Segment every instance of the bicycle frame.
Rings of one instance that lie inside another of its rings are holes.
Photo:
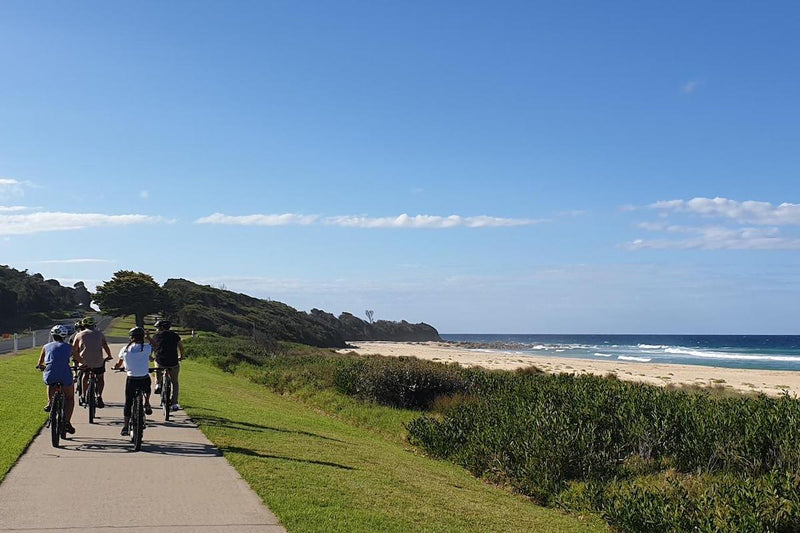
[[[59,439],[66,439],[66,421],[65,404],[66,402],[62,383],[58,382],[53,385],[54,389],[52,396],[50,413],[46,425],[51,431],[51,440],[53,447],[59,447]]]

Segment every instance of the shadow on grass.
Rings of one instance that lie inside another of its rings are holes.
[[[346,470],[356,470],[356,468],[349,466],[330,462],[295,458],[261,453],[252,450],[236,447],[222,447],[221,449],[223,453],[236,453],[249,456],[268,459],[273,459],[317,465],[333,467]]]
[[[317,434],[310,432],[284,429],[228,419],[224,417],[200,415],[196,415],[191,419],[199,425],[203,425],[211,427],[219,427],[241,431],[256,432],[272,431],[281,433],[296,434],[342,443],[345,441]]]

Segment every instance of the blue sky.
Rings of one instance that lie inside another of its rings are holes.
[[[122,268],[150,273],[159,281],[179,277],[285,302],[303,311],[316,307],[335,313],[374,310],[376,318],[428,322],[444,333],[797,333],[800,304],[800,104],[800,72],[794,67],[800,43],[800,7],[797,3],[693,2],[148,2],[5,2],[0,12],[0,263],[70,283],[83,279],[91,288]]]

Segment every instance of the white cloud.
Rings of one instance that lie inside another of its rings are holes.
[[[315,215],[304,215],[287,213],[285,214],[259,214],[239,216],[231,216],[218,213],[213,214],[196,220],[195,223],[200,224],[243,225],[244,226],[274,226],[297,225],[310,225],[317,221],[318,217]]]
[[[394,217],[338,216],[322,218],[315,215],[285,214],[263,214],[240,216],[232,216],[217,213],[198,219],[194,223],[210,224],[273,226],[292,225],[308,225],[319,223],[330,226],[357,228],[421,228],[436,229],[458,227],[478,228],[483,227],[504,227],[529,225],[542,221],[527,219],[514,219],[485,216],[465,217],[454,215],[445,217],[441,216],[421,215],[411,216],[404,214]]]
[[[149,198],[149,191],[147,190],[142,190],[139,195],[140,195],[140,198],[145,199]]]
[[[691,249],[714,250],[791,250],[800,249],[800,239],[783,237],[778,228],[754,228],[750,227],[734,228],[718,226],[691,227],[674,225],[666,226],[644,223],[639,226],[653,231],[661,231],[673,233],[691,234],[695,236],[683,239],[657,239],[651,240],[637,239],[625,246],[630,249]]]
[[[800,204],[784,203],[774,206],[770,202],[754,201],[746,201],[740,202],[720,197],[710,198],[697,197],[686,201],[682,200],[659,201],[649,206],[654,209],[670,212],[695,214],[711,218],[721,218],[730,220],[736,223],[745,224],[768,225],[800,225]]]
[[[88,213],[41,212],[28,214],[0,215],[0,235],[14,235],[29,234],[52,231],[75,230],[93,227],[118,226],[163,222],[170,222],[162,217],[133,214],[117,215],[111,215]]]
[[[27,207],[23,206],[0,206],[0,213],[7,212],[15,212],[22,211],[28,209]]]
[[[784,203],[777,205],[761,201],[737,201],[721,197],[710,198],[697,197],[687,200],[680,199],[654,202],[646,207],[658,213],[658,221],[639,222],[636,226],[643,230],[685,236],[681,238],[659,239],[637,239],[624,246],[629,249],[773,250],[791,250],[800,249],[800,238],[796,235],[783,235],[780,228],[800,225],[800,204]],[[674,217],[688,220],[694,218],[716,220],[712,225],[673,224]]]
[[[422,215],[410,216],[405,213],[396,217],[372,217],[350,216],[330,217],[324,220],[324,224],[345,227],[370,228],[416,228],[437,229],[457,227],[461,226],[470,228],[489,227],[503,227],[529,225],[536,221],[525,219],[511,219],[486,216],[466,217],[455,215],[444,217],[440,216]]]
[[[26,185],[22,182],[14,179],[0,177],[0,198],[7,197],[15,197],[22,196],[24,193],[23,186]]]

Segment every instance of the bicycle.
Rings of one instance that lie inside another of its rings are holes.
[[[49,415],[45,427],[50,428],[52,447],[59,447],[59,439],[66,439],[67,432],[66,427],[65,398],[63,390],[63,383],[58,382],[52,385],[55,389],[52,396]],[[36,368],[41,371],[45,369],[43,366]]]
[[[84,407],[88,408],[89,422],[91,424],[93,423],[96,416],[97,402],[96,396],[97,380],[97,374],[93,368],[86,368],[81,371],[84,372],[89,372],[89,377],[87,387],[87,391],[85,396],[85,400],[83,403]]]
[[[162,388],[160,396],[161,400],[161,406],[163,410],[165,421],[169,421],[173,403],[172,392],[172,382],[168,368],[163,368]]]
[[[83,390],[82,383],[83,371],[78,363],[74,362],[71,368],[73,372],[73,380],[75,384],[75,393],[78,398],[78,402],[80,406],[85,405],[82,398],[83,394]]]
[[[128,428],[130,440],[134,446],[134,451],[140,451],[143,440],[143,432],[146,426],[146,414],[144,409],[146,392],[143,388],[139,387],[135,391]],[[147,371],[150,373],[156,372],[156,368],[151,368]],[[115,370],[118,372],[124,372],[124,370]]]

